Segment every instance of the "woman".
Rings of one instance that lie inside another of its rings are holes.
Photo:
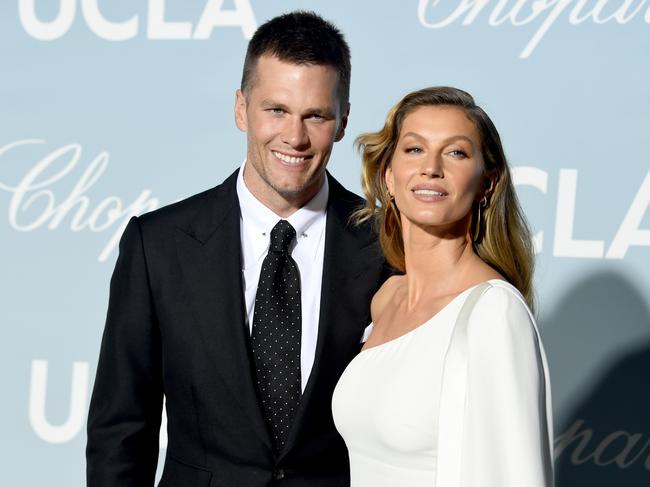
[[[373,218],[378,222],[381,245],[387,259],[402,275],[392,276],[374,296],[371,306],[373,329],[361,352],[350,364],[339,381],[333,397],[334,420],[350,451],[351,487],[547,487],[552,485],[552,428],[549,381],[545,357],[533,316],[533,255],[530,234],[515,194],[500,138],[490,118],[465,91],[440,86],[409,93],[390,112],[381,131],[360,136],[357,141],[363,156],[363,186],[368,202],[358,219]]]

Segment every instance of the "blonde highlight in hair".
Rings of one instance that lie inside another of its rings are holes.
[[[534,293],[532,283],[534,268],[534,253],[530,231],[516,194],[500,137],[492,121],[467,92],[451,87],[432,87],[409,93],[389,111],[383,127],[377,132],[364,133],[354,141],[362,156],[362,188],[366,197],[366,205],[355,212],[353,219],[359,223],[372,219],[376,224],[381,247],[389,264],[401,273],[405,272],[404,244],[402,237],[399,211],[392,200],[385,179],[386,171],[390,166],[403,122],[407,115],[421,106],[449,106],[461,108],[476,127],[481,139],[481,150],[485,164],[485,174],[492,182],[492,191],[485,192],[485,207],[479,208],[479,201],[473,207],[469,234],[472,238],[473,249],[480,258],[502,275],[521,292],[530,307],[534,310]]]
[[[351,217],[359,223],[368,220],[373,219],[377,228],[380,245],[388,263],[399,272],[405,272],[404,257],[404,246],[401,231],[401,224],[399,212],[389,192],[385,179],[385,173],[390,164],[401,125],[401,119],[398,123],[399,103],[389,111],[384,126],[380,131],[362,134],[355,140],[355,144],[361,153],[362,157],[362,188],[366,197],[366,205],[355,212]]]

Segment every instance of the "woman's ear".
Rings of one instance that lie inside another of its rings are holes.
[[[394,196],[395,192],[394,191],[394,183],[393,172],[391,166],[387,166],[384,176],[385,183],[388,190],[389,196]]]
[[[484,176],[483,185],[483,190],[481,200],[483,196],[489,199],[492,194],[493,193],[497,183],[498,177],[496,170],[492,168],[492,170],[486,172]]]

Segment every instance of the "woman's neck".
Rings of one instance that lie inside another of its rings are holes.
[[[403,222],[403,231],[405,258],[406,282],[408,291],[407,304],[409,310],[417,305],[423,296],[442,295],[454,294],[463,290],[468,279],[468,272],[480,259],[474,252],[471,241],[467,233],[456,229],[443,230],[423,227],[407,222]]]

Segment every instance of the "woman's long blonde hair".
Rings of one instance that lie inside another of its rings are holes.
[[[391,199],[385,180],[385,173],[391,162],[400,134],[401,127],[406,116],[417,108],[424,106],[449,106],[461,108],[476,127],[479,133],[486,174],[492,181],[492,190],[481,202],[474,203],[469,231],[475,253],[485,262],[501,274],[522,293],[530,307],[534,309],[534,294],[532,284],[534,265],[534,254],[530,231],[516,194],[500,137],[491,119],[466,91],[450,87],[432,87],[409,93],[389,111],[383,128],[378,131],[360,135],[355,142],[362,156],[362,187],[368,202],[352,216],[358,222],[374,219],[378,229],[380,244],[388,262],[399,272],[405,272],[404,244],[402,237],[399,211]]]

